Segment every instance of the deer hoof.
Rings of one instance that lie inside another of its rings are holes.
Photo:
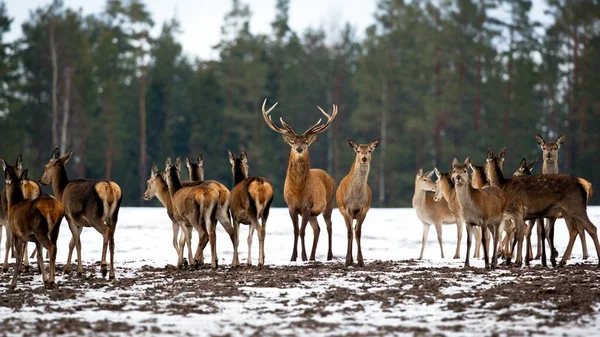
[[[46,289],[53,289],[55,285],[55,282],[53,281],[44,281],[45,290]]]
[[[585,260],[586,260],[590,257],[587,255],[583,255],[582,259]]]
[[[327,259],[328,261],[333,260],[333,255],[330,251],[327,256]]]
[[[359,267],[364,267],[365,265],[363,261],[361,260],[359,260],[357,264]]]
[[[109,275],[109,281],[111,281],[115,279],[115,275],[113,274],[114,275]]]
[[[345,266],[352,266],[353,264],[353,260],[351,259],[346,259]]]
[[[455,259],[460,259],[460,256],[458,255],[456,255],[452,258]]]

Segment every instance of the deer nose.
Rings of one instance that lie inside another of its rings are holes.
[[[297,147],[296,150],[298,153],[302,153],[303,152],[303,148],[301,147]]]
[[[362,157],[362,162],[366,163],[368,159],[366,157]]]

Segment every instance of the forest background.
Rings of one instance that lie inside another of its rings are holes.
[[[512,175],[523,156],[529,161],[539,157],[535,172],[541,172],[541,152],[535,141],[536,132],[552,142],[563,132],[567,138],[559,153],[559,171],[580,176],[600,187],[600,122],[600,0],[546,0],[548,23],[543,25],[531,18],[531,0],[378,0],[372,24],[359,39],[353,26],[345,23],[335,33],[314,27],[298,33],[289,27],[289,0],[277,0],[270,34],[253,34],[250,28],[251,6],[241,0],[231,0],[231,9],[223,19],[221,42],[214,46],[219,56],[215,61],[185,56],[178,38],[180,27],[177,19],[156,23],[142,0],[108,0],[104,12],[87,15],[56,0],[32,11],[27,22],[16,28],[4,1],[0,0],[0,155],[12,162],[22,152],[31,178],[38,178],[54,147],[76,151],[68,166],[70,178],[112,179],[122,186],[124,206],[151,205],[141,199],[153,161],[162,169],[166,157],[203,155],[206,179],[216,179],[231,187],[232,178],[226,150],[249,152],[250,174],[268,177],[276,190],[274,205],[284,206],[282,195],[289,150],[279,135],[267,128],[261,116],[262,100],[279,104],[272,113],[275,121],[281,116],[299,133],[321,118],[317,105],[330,112],[332,104],[339,104],[338,117],[310,148],[311,166],[326,169],[338,182],[348,171],[355,156],[346,139],[367,143],[379,137],[382,141],[374,153],[369,182],[373,192],[373,207],[410,207],[417,168],[449,170],[453,156],[462,160],[469,155],[476,164],[483,164],[488,147],[497,151],[506,146],[505,176]],[[21,37],[9,43],[2,37],[12,29],[22,29]],[[158,34],[151,34],[154,25],[162,25]],[[600,197],[595,195],[590,203],[598,204]]]

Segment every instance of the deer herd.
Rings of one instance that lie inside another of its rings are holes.
[[[442,258],[442,224],[456,224],[458,229],[457,247],[453,258],[459,259],[463,224],[467,231],[467,252],[465,264],[468,268],[472,243],[475,239],[474,257],[478,258],[482,246],[485,268],[498,266],[498,256],[510,263],[516,246],[515,264],[520,265],[523,258],[527,266],[533,258],[530,236],[537,223],[538,249],[537,256],[546,267],[545,241],[547,236],[552,266],[556,266],[557,253],[553,243],[554,225],[557,218],[564,218],[569,232],[569,244],[559,265],[564,265],[570,257],[575,239],[579,234],[587,258],[585,231],[592,237],[600,260],[600,249],[596,229],[589,219],[586,210],[593,186],[585,179],[558,173],[558,151],[565,138],[561,136],[556,142],[547,143],[538,135],[537,140],[543,151],[542,175],[532,175],[533,162],[528,165],[524,158],[512,179],[503,176],[504,148],[496,155],[489,149],[485,166],[477,166],[468,158],[462,163],[455,158],[450,172],[440,172],[437,168],[426,173],[420,168],[416,175],[413,206],[423,225],[422,248],[418,258],[422,259],[430,225],[435,225]],[[114,238],[122,196],[121,188],[113,180],[68,180],[66,166],[74,151],[61,155],[55,147],[38,183],[28,178],[20,154],[13,167],[0,157],[5,174],[5,187],[1,194],[0,221],[6,232],[5,254],[2,271],[8,270],[9,252],[15,257],[14,272],[9,288],[14,289],[23,264],[28,267],[27,242],[35,242],[35,253],[45,288],[54,288],[58,233],[64,217],[72,234],[64,273],[70,274],[73,250],[77,249],[77,275],[83,274],[80,237],[83,227],[92,227],[103,236],[101,274],[114,280]],[[237,156],[229,152],[233,183],[231,191],[219,181],[204,180],[203,159],[199,154],[195,163],[187,156],[185,161],[190,180],[181,180],[182,159],[167,158],[163,172],[153,163],[143,198],[148,201],[155,197],[163,204],[172,223],[172,242],[177,254],[177,267],[182,268],[190,264],[197,266],[204,264],[203,250],[210,243],[212,268],[218,268],[216,237],[217,221],[229,235],[233,248],[232,267],[239,266],[238,248],[240,224],[249,225],[247,265],[252,265],[251,247],[255,230],[259,239],[258,268],[265,264],[265,249],[266,225],[274,195],[274,188],[266,177],[249,176],[248,156],[244,150]],[[302,134],[298,134],[280,117],[280,127],[273,122],[270,114],[278,103],[265,110],[266,98],[262,105],[262,115],[268,127],[280,134],[290,150],[283,194],[293,226],[294,238],[291,261],[298,260],[298,239],[300,239],[302,261],[315,260],[317,245],[320,235],[319,215],[323,215],[328,235],[327,260],[332,260],[332,216],[335,200],[347,227],[346,266],[354,265],[352,244],[356,240],[358,266],[364,266],[361,244],[362,225],[371,206],[371,190],[367,184],[372,153],[379,143],[379,139],[365,145],[347,140],[356,155],[348,173],[340,182],[336,192],[336,181],[324,170],[311,168],[309,161],[309,148],[319,134],[327,129],[337,116],[338,110],[334,104],[331,115],[317,107],[327,120],[322,124],[320,119]],[[305,245],[305,231],[309,223],[313,231],[313,241],[309,257]],[[194,230],[199,234],[196,250],[192,256],[191,238]],[[52,185],[53,195],[42,194],[40,185]],[[49,262],[49,277],[44,267],[43,248],[47,251]],[[107,248],[110,252],[110,264],[106,263]],[[523,240],[526,239],[526,250],[523,254]]]

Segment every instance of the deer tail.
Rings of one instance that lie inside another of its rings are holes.
[[[587,197],[587,201],[588,201],[592,198],[593,194],[593,188],[592,183],[582,178],[578,178],[580,184],[584,189],[586,193]]]
[[[265,180],[261,178],[257,178],[248,185],[248,196],[252,210],[256,214],[257,218],[261,218],[264,214],[265,209],[267,208],[271,201],[273,197],[273,189],[270,183]]]

